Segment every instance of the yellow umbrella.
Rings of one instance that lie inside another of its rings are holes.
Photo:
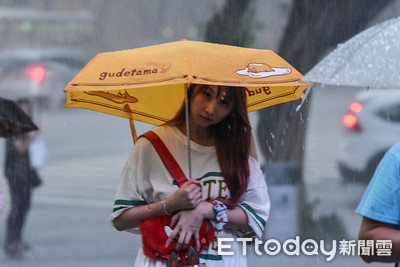
[[[268,50],[252,49],[203,42],[182,40],[175,42],[129,50],[101,53],[91,60],[69,84],[65,89],[67,100],[65,107],[73,107],[89,109],[131,119],[133,139],[137,139],[132,120],[140,121],[156,125],[161,125],[173,117],[185,99],[186,89],[189,84],[205,84],[231,86],[242,86],[247,88],[248,106],[249,112],[282,103],[298,99],[303,96],[303,92],[310,84],[305,81],[299,81],[302,75],[284,60],[272,51]]]

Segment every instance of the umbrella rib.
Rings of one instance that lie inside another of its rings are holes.
[[[94,101],[87,101],[83,100],[71,99],[72,102],[78,102],[82,103],[91,104],[98,106],[102,106],[103,107],[112,109],[124,112],[138,115],[154,119],[165,123],[169,121],[168,119],[162,117],[151,115],[151,114],[138,111],[135,111],[131,110],[127,111],[126,109],[117,107]],[[96,109],[91,109],[94,110]],[[137,120],[139,119],[134,119]]]
[[[268,82],[268,84],[261,83],[257,81],[247,81],[243,82],[239,81],[235,81],[223,80],[223,81],[215,79],[207,78],[203,77],[193,76],[194,79],[199,79],[210,82],[228,83],[235,84],[252,84],[262,86],[268,86],[269,83],[270,84],[274,84],[290,82],[296,82],[300,80],[298,79],[293,79],[283,80]]]
[[[219,80],[210,78],[194,76],[186,75],[182,76],[177,76],[170,79],[154,80],[156,81],[148,82],[140,82],[118,83],[71,83],[71,86],[77,87],[80,86],[96,86],[98,87],[119,86],[136,85],[149,84],[172,80],[177,79],[185,79],[189,77],[191,77],[195,79],[195,80],[198,79],[210,82],[228,83],[235,84],[249,84],[263,86],[269,86],[264,83],[260,83],[259,81],[250,81],[242,82],[226,80]],[[268,84],[274,84],[290,82],[296,82],[300,80],[298,79],[289,79],[287,80],[283,80],[268,82]]]

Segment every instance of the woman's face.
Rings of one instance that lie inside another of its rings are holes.
[[[191,122],[201,127],[207,127],[218,123],[224,119],[232,110],[234,106],[234,99],[232,99],[232,94],[229,94],[229,90],[225,87],[221,86],[209,85],[197,85],[194,91],[191,103]]]

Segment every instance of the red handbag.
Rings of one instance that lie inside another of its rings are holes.
[[[153,259],[164,261],[168,261],[171,253],[174,252],[179,260],[181,264],[188,264],[188,251],[190,247],[196,247],[194,238],[192,238],[187,247],[187,249],[175,250],[176,246],[176,242],[172,243],[168,248],[164,246],[173,229],[169,226],[171,221],[172,215],[164,215],[140,223],[140,230],[142,235],[143,251],[146,256]],[[179,186],[185,183],[187,179],[185,175],[168,149],[156,133],[150,131],[142,135],[150,141],[156,150],[168,170]],[[200,244],[200,252],[208,248],[212,241],[215,235],[214,228],[208,220],[204,220],[199,232]]]

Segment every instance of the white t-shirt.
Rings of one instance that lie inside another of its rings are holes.
[[[145,138],[139,138],[126,164],[122,173],[114,204],[114,209],[111,216],[111,220],[120,215],[123,211],[132,207],[160,201],[172,195],[178,188],[150,141]],[[228,189],[223,179],[214,147],[210,146],[203,146],[191,141],[192,177],[200,181],[202,188],[203,200],[207,200],[230,196]],[[266,183],[258,162],[253,158],[249,158],[250,175],[247,189],[239,204],[247,214],[249,225],[253,231],[253,236],[261,237],[269,214],[270,202]],[[188,178],[188,167],[187,138],[174,126],[162,126],[153,130],[162,140],[178,163],[185,174]],[[234,256],[225,256],[217,255],[217,242],[213,242],[209,249],[202,252],[200,256],[201,262],[205,262],[207,266],[219,266],[242,267],[247,265],[247,259],[242,254],[242,243],[236,242],[229,243],[232,247],[228,250],[234,252]],[[147,258],[140,249],[135,266],[166,266],[166,263]],[[228,237],[235,238],[244,235],[240,231],[224,230],[218,233],[218,237]],[[129,230],[135,233],[140,233],[138,228]]]

